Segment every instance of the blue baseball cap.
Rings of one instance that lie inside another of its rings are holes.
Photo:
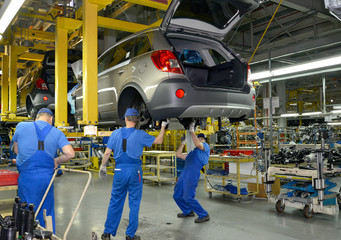
[[[125,115],[124,115],[123,119],[125,119],[125,117],[130,116],[139,116],[138,111],[136,109],[132,108],[128,108],[126,111]]]
[[[205,138],[205,135],[203,133],[199,133],[197,136],[198,138],[203,137],[201,138]]]
[[[51,110],[47,108],[43,108],[39,110],[38,113],[38,114],[41,113],[47,113],[51,115],[52,117],[53,115],[53,114]]]

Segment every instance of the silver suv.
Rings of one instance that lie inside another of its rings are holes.
[[[121,125],[123,116],[127,108],[134,107],[139,110],[141,119],[140,126],[149,126],[153,120],[159,120],[167,118],[178,118],[181,123],[186,126],[193,118],[197,119],[209,117],[226,117],[233,121],[246,119],[253,115],[255,105],[254,100],[255,91],[248,81],[249,73],[248,65],[222,41],[224,37],[240,19],[244,14],[253,10],[259,6],[259,0],[173,0],[168,9],[160,27],[145,30],[132,35],[118,42],[99,57],[98,62],[98,100],[99,124]],[[76,91],[76,117],[80,118],[82,114],[82,87]]]

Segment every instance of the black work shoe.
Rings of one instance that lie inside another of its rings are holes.
[[[130,236],[126,236],[126,240],[140,240],[141,239],[139,235],[135,235],[132,239]]]
[[[194,217],[195,215],[195,214],[192,210],[190,213],[186,215],[182,213],[178,213],[177,216],[179,218]]]
[[[110,240],[110,234],[108,233],[104,233],[101,235],[101,239],[104,240]]]
[[[198,218],[194,220],[196,221],[193,222],[198,223],[202,223],[210,220],[210,218],[208,214],[206,214],[208,215],[202,218]]]

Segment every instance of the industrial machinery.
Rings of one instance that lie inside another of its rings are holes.
[[[326,150],[324,148],[324,141],[322,141],[321,149],[312,150],[312,153],[317,156],[307,158],[316,160],[316,166],[314,167],[310,166],[309,168],[305,167],[304,168],[298,167],[293,168],[281,167],[267,167],[266,178],[267,193],[271,193],[271,188],[272,180],[279,178],[291,181],[283,186],[284,191],[282,191],[278,196],[268,195],[269,202],[276,203],[276,209],[279,213],[283,212],[286,206],[294,207],[303,209],[303,215],[308,218],[312,217],[313,213],[323,213],[332,215],[336,215],[338,214],[341,202],[341,197],[340,192],[334,192],[330,191],[337,185],[324,177],[327,175],[339,175],[341,171],[341,168],[325,168],[323,160],[325,159],[324,155]],[[265,162],[269,162],[270,157],[268,157]]]

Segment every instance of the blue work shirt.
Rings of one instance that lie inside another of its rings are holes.
[[[144,131],[133,128],[124,128],[127,132],[127,136],[130,131],[131,133],[127,139],[127,144],[126,153],[130,158],[135,159],[139,159],[143,152],[143,148],[146,146],[151,147],[155,139],[155,137],[150,135]],[[114,131],[111,135],[107,144],[107,147],[112,150],[113,150],[113,155],[116,162],[122,154],[123,153],[122,144],[122,132],[121,132],[123,128]]]
[[[22,122],[17,125],[12,141],[17,142],[19,151],[17,158],[17,165],[20,166],[24,162],[30,158],[38,149],[38,139],[36,134],[36,130],[33,122]],[[45,139],[44,144],[44,150],[53,160],[55,157],[58,149],[60,149],[65,146],[70,144],[67,139],[65,135],[58,129],[53,126],[51,130]],[[43,121],[39,120],[35,122],[41,130],[50,123]]]
[[[190,152],[186,158],[185,164],[185,168],[187,166],[192,166],[193,162],[193,161],[197,161],[197,158],[201,164],[200,169],[205,165],[208,164],[209,157],[210,153],[210,149],[208,144],[203,142],[204,150],[202,150],[198,148],[196,148]]]

